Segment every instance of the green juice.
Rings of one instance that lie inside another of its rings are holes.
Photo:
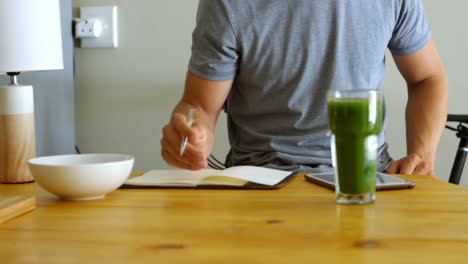
[[[335,137],[338,189],[340,193],[353,195],[370,193],[375,191],[375,181],[378,143],[377,137],[382,125],[382,101],[380,98],[371,100],[368,98],[335,98],[328,100],[329,122],[329,127]]]

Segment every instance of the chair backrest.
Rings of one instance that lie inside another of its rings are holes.
[[[456,128],[446,125],[446,128],[457,132],[456,135],[460,140],[459,144],[453,164],[452,169],[449,180],[450,183],[459,184],[464,167],[466,159],[468,152],[468,127],[464,126],[464,124],[468,124],[468,115],[459,115],[449,114],[447,117],[447,122],[456,122],[459,124]]]

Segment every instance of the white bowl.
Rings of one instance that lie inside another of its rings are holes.
[[[31,159],[28,162],[32,174],[37,183],[46,190],[64,199],[71,200],[89,200],[102,198],[108,193],[113,191],[122,185],[131,173],[134,161],[133,157],[127,155],[113,154],[78,154],[74,155],[66,155],[42,157]]]

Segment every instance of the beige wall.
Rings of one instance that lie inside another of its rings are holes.
[[[136,158],[135,169],[144,170],[167,167],[160,157],[160,140],[162,126],[167,122],[173,106],[181,95],[188,59],[190,54],[191,32],[194,26],[197,0],[123,0],[119,1],[101,0],[72,0],[75,7],[83,6],[116,4],[119,8],[120,44],[119,49],[75,49],[76,69],[75,81],[76,97],[77,143],[82,152],[112,152],[133,154]],[[462,85],[468,82],[468,75],[464,71],[464,59],[468,57],[468,32],[460,31],[461,25],[466,24],[464,11],[468,9],[468,1],[449,1],[425,0],[427,13],[439,51],[450,77],[449,111],[453,113],[468,113],[464,99],[468,97],[468,90]],[[404,106],[406,98],[406,88],[389,55],[386,84],[386,93],[389,116],[389,124],[387,135],[392,155],[398,157],[405,153],[404,128]],[[442,179],[448,179],[454,155],[458,142],[453,133],[446,131],[439,149],[436,172]],[[227,138],[225,132],[225,119],[221,118],[217,131],[217,141],[214,154],[222,159],[227,149]],[[463,183],[468,186],[468,173],[464,172]]]

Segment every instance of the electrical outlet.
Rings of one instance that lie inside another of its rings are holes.
[[[77,25],[85,21],[89,23],[84,23],[78,31],[75,30],[77,38],[79,33],[85,35],[81,37],[81,48],[118,48],[118,36],[117,13],[117,6],[99,6],[97,7],[80,7],[80,18]],[[85,31],[80,31],[82,29]]]
[[[91,18],[87,19],[80,20],[76,23],[75,28],[75,36],[78,38],[97,38],[101,36],[103,31],[103,25],[102,21],[99,20],[94,18]]]

